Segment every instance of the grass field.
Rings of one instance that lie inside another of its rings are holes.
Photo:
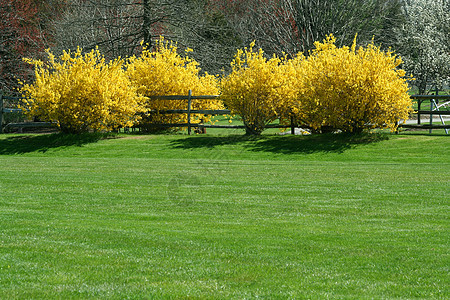
[[[400,298],[449,299],[449,252],[450,138],[444,135],[404,134],[370,134],[359,136],[330,135],[318,136],[289,136],[267,135],[257,138],[211,132],[207,135],[122,135],[106,137],[92,134],[76,137],[68,135],[0,135],[0,298],[41,299],[100,298],[115,299],[170,298],[196,299],[221,298],[313,299],[334,298]]]

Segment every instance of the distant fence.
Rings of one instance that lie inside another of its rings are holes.
[[[412,128],[429,130],[431,134],[433,129],[445,129],[447,134],[450,128],[450,124],[445,124],[445,116],[450,116],[450,95],[414,95],[410,97],[417,102],[417,110],[413,113],[417,115],[417,124],[401,124],[400,127],[405,128]],[[193,96],[191,89],[187,95],[161,96],[149,96],[149,100],[187,100],[186,109],[176,109],[156,111],[150,111],[150,113],[169,114],[187,114],[187,122],[174,124],[150,124],[150,126],[169,128],[186,127],[190,136],[193,128],[218,128],[241,129],[245,129],[244,125],[218,125],[198,123],[192,123],[191,114],[220,115],[227,115],[232,113],[229,109],[215,110],[202,110],[192,109],[192,100],[202,100],[217,99],[219,95],[211,95]],[[51,127],[56,124],[49,122],[25,122],[9,123],[3,126],[4,120],[4,115],[10,113],[21,113],[23,110],[16,108],[5,108],[4,103],[9,100],[18,102],[23,98],[4,96],[0,94],[0,133],[2,133],[10,128],[19,128],[20,132],[22,128],[33,127]],[[290,128],[292,134],[294,134],[296,125],[291,117],[291,125],[267,125],[266,128]],[[439,116],[439,120],[441,124],[434,124],[433,116]],[[427,116],[429,119],[427,123],[422,123],[422,116]],[[429,110],[421,108],[429,101]]]
[[[149,96],[149,100],[187,100],[186,109],[177,109],[154,111],[149,111],[149,113],[170,114],[187,114],[187,123],[161,124],[148,124],[153,127],[174,128],[186,127],[190,136],[192,132],[192,128],[217,128],[240,129],[245,129],[245,126],[241,125],[218,125],[197,123],[193,123],[191,116],[193,114],[218,115],[226,115],[231,114],[231,111],[226,109],[218,110],[200,110],[192,109],[192,100],[202,100],[217,99],[219,95],[204,95],[194,96],[190,89],[188,95],[158,96]],[[4,108],[4,100],[19,101],[23,98],[17,97],[2,96],[0,93],[0,134],[11,128],[18,128],[20,133],[23,128],[40,127],[51,127],[56,124],[49,122],[25,122],[9,123],[3,126],[4,120],[4,115],[10,113],[21,113],[23,110],[16,108]],[[294,124],[289,125],[267,125],[267,128],[291,128],[291,133],[294,133]]]
[[[403,124],[399,127],[405,128],[428,129],[431,134],[433,129],[444,129],[447,134],[449,134],[450,124],[445,124],[445,120],[446,116],[450,116],[450,95],[412,95],[411,98],[417,101],[417,111],[414,112],[417,118],[417,124]],[[434,124],[435,120],[434,116],[438,116],[440,124]],[[422,117],[427,116],[427,123],[422,123]],[[429,110],[423,108],[423,106],[429,107]],[[430,102],[427,106],[425,102]]]
[[[187,100],[187,105],[186,109],[174,109],[170,110],[152,111],[162,114],[187,114],[187,123],[171,124],[155,124],[152,126],[159,127],[163,127],[167,128],[176,127],[186,127],[188,131],[188,135],[190,135],[193,128],[217,128],[240,129],[245,129],[245,125],[219,125],[196,123],[192,123],[191,114],[218,115],[227,115],[231,114],[231,111],[227,109],[219,110],[200,110],[192,109],[192,100],[201,100],[216,99],[220,96],[216,95],[193,96],[190,89],[187,96],[178,95],[174,96],[149,96],[150,100]],[[295,131],[295,124],[291,121],[291,125],[267,125],[266,128],[291,128],[292,135]]]
[[[48,122],[13,122],[7,123],[4,127],[3,125],[5,118],[5,114],[19,114],[23,112],[23,110],[18,108],[9,108],[5,108],[5,102],[9,101],[13,101],[17,103],[24,98],[19,97],[15,97],[5,96],[0,93],[0,134],[12,128],[17,128],[21,133],[23,128],[49,127],[54,127],[55,125],[54,123]],[[15,106],[17,107],[17,104]]]
[[[406,128],[428,129],[431,133],[433,129],[445,129],[447,134],[450,128],[450,124],[445,124],[444,116],[450,116],[450,95],[411,95],[412,100],[417,100],[418,110],[413,113],[417,115],[417,124],[403,124],[399,127]],[[188,96],[152,96],[148,98],[155,100],[157,99],[164,100],[188,100],[187,107],[185,110],[170,110],[158,111],[162,114],[174,114],[176,113],[187,114],[187,123],[179,124],[160,124],[154,126],[173,127],[187,127],[189,136],[191,133],[191,127],[206,128],[227,128],[242,129],[246,127],[242,125],[211,125],[195,123],[191,123],[190,115],[196,113],[200,114],[221,115],[226,115],[232,112],[229,110],[195,110],[191,109],[191,101],[195,99],[216,99],[218,95],[210,96],[193,96],[190,90]],[[266,128],[291,128],[291,133],[294,134],[296,125],[291,118],[291,125],[267,125]],[[436,114],[440,117],[441,124],[433,124],[433,118]],[[424,116],[429,116],[429,120],[428,124],[422,124],[421,119]],[[429,110],[422,110],[425,101],[430,101]]]

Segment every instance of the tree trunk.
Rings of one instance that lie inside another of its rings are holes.
[[[151,38],[151,27],[152,23],[151,16],[151,9],[150,4],[151,6],[150,0],[143,0],[143,29],[142,27],[144,44],[147,48],[149,48],[153,45],[150,44],[152,43]]]

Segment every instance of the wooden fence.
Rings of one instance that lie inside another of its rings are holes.
[[[414,113],[417,115],[417,124],[403,124],[399,127],[406,128],[428,129],[431,133],[433,129],[445,129],[447,134],[450,128],[450,124],[446,125],[443,116],[450,116],[450,95],[414,95],[410,97],[417,101],[418,110]],[[187,123],[171,124],[155,124],[154,126],[169,128],[174,127],[187,127],[189,136],[194,128],[221,128],[244,129],[244,125],[219,125],[196,123],[192,123],[191,114],[221,115],[227,115],[232,112],[226,109],[220,110],[200,110],[192,109],[192,100],[201,100],[216,99],[220,96],[214,95],[193,96],[190,90],[188,95],[162,96],[150,96],[150,100],[187,100],[187,104],[186,109],[177,109],[158,111],[161,114],[187,114]],[[19,129],[29,127],[49,127],[54,126],[54,123],[46,122],[32,122],[10,123],[3,127],[4,118],[4,114],[22,112],[22,109],[12,108],[4,108],[4,100],[18,101],[22,98],[3,96],[0,93],[0,133],[3,133],[5,129],[14,127]],[[291,125],[269,125],[265,128],[290,128],[292,134],[294,134],[296,125],[291,118]],[[440,116],[441,124],[433,124],[433,116]],[[429,110],[421,109],[426,101],[430,101]],[[429,117],[428,123],[423,124],[421,118],[423,116]],[[446,110],[441,109],[446,108]]]
[[[0,92],[0,134],[3,133],[10,128],[18,128],[21,133],[23,128],[48,127],[54,127],[56,124],[49,122],[29,122],[9,123],[5,125],[7,126],[3,126],[4,120],[4,115],[10,113],[22,113],[24,110],[17,108],[5,108],[4,105],[5,101],[13,101],[18,102],[23,98],[17,97],[3,96]]]
[[[444,129],[447,134],[450,128],[450,124],[445,124],[445,117],[450,115],[450,95],[412,95],[411,98],[417,102],[417,111],[414,112],[417,118],[417,124],[403,124],[399,127],[405,128],[428,129],[431,134],[433,129]],[[433,116],[439,116],[439,120],[441,124],[434,124]],[[422,123],[422,119],[423,115],[427,117],[427,123]],[[428,109],[423,109],[423,106],[427,106],[430,108]],[[429,102],[428,105],[424,102]]]
[[[445,124],[443,116],[450,116],[450,111],[448,110],[443,111],[440,107],[447,104],[447,107],[450,108],[450,95],[412,95],[411,98],[417,101],[418,110],[413,113],[417,115],[417,124],[403,124],[399,127],[406,128],[428,129],[431,134],[433,129],[445,129],[447,134],[450,128],[450,124]],[[192,125],[190,115],[195,113],[202,114],[227,115],[231,113],[230,110],[195,110],[191,109],[191,101],[195,99],[214,99],[219,96],[193,96],[190,90],[188,96],[151,96],[150,99],[171,100],[188,100],[186,110],[171,110],[159,111],[159,113],[169,114],[178,113],[187,114],[187,123],[183,124],[162,124],[159,126],[170,127],[187,127],[189,136],[191,133],[191,127],[206,128],[234,128],[236,129],[245,128],[245,126],[239,125],[217,125],[193,124]],[[291,125],[269,125],[265,128],[291,128],[291,133],[294,134],[296,125],[291,118]],[[433,124],[433,116],[439,115],[442,124]],[[422,124],[421,119],[424,115],[429,116],[429,124]],[[430,101],[430,110],[422,110],[425,101]]]
[[[175,127],[186,127],[188,130],[188,135],[191,135],[192,128],[217,128],[240,129],[245,129],[245,125],[219,125],[196,123],[192,123],[191,114],[219,115],[227,115],[231,114],[231,111],[227,109],[219,110],[198,110],[192,109],[192,100],[200,100],[215,99],[219,97],[218,95],[193,96],[190,89],[187,96],[178,95],[174,96],[148,96],[152,100],[187,100],[187,105],[186,109],[177,109],[158,111],[158,113],[163,114],[187,114],[187,123],[171,124],[156,124],[153,126],[160,127],[164,127],[168,128]],[[295,130],[295,124],[291,121],[291,125],[267,125],[266,128],[291,128],[291,133],[294,134]],[[155,113],[157,111],[152,111]]]

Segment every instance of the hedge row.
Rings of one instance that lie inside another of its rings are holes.
[[[140,56],[126,59],[118,58],[108,63],[97,49],[83,55],[81,48],[74,52],[66,51],[58,59],[48,50],[48,61],[26,60],[35,65],[35,80],[28,84],[23,83],[21,91],[27,99],[23,105],[31,114],[43,120],[57,122],[61,130],[74,133],[92,130],[111,130],[118,127],[138,124],[184,122],[186,115],[147,114],[148,110],[182,109],[186,105],[181,102],[163,100],[149,101],[148,95],[169,95],[186,94],[190,88],[195,95],[222,95],[218,100],[194,101],[193,109],[219,109],[225,106],[242,118],[249,134],[260,134],[267,124],[278,118],[287,123],[293,116],[299,125],[311,128],[316,132],[321,132],[337,130],[358,132],[366,128],[383,127],[395,130],[399,119],[407,119],[412,105],[408,92],[407,78],[404,71],[397,67],[403,62],[391,52],[382,51],[372,43],[365,47],[356,48],[356,39],[351,47],[336,48],[334,36],[330,35],[322,42],[315,42],[315,48],[308,57],[300,54],[293,58],[279,57],[266,58],[262,49],[254,50],[254,42],[247,48],[238,50],[232,63],[232,73],[222,77],[205,74],[201,75],[199,65],[187,55],[181,56],[175,45],[161,38],[153,51],[144,47]],[[205,121],[209,120],[208,116],[202,116]]]

